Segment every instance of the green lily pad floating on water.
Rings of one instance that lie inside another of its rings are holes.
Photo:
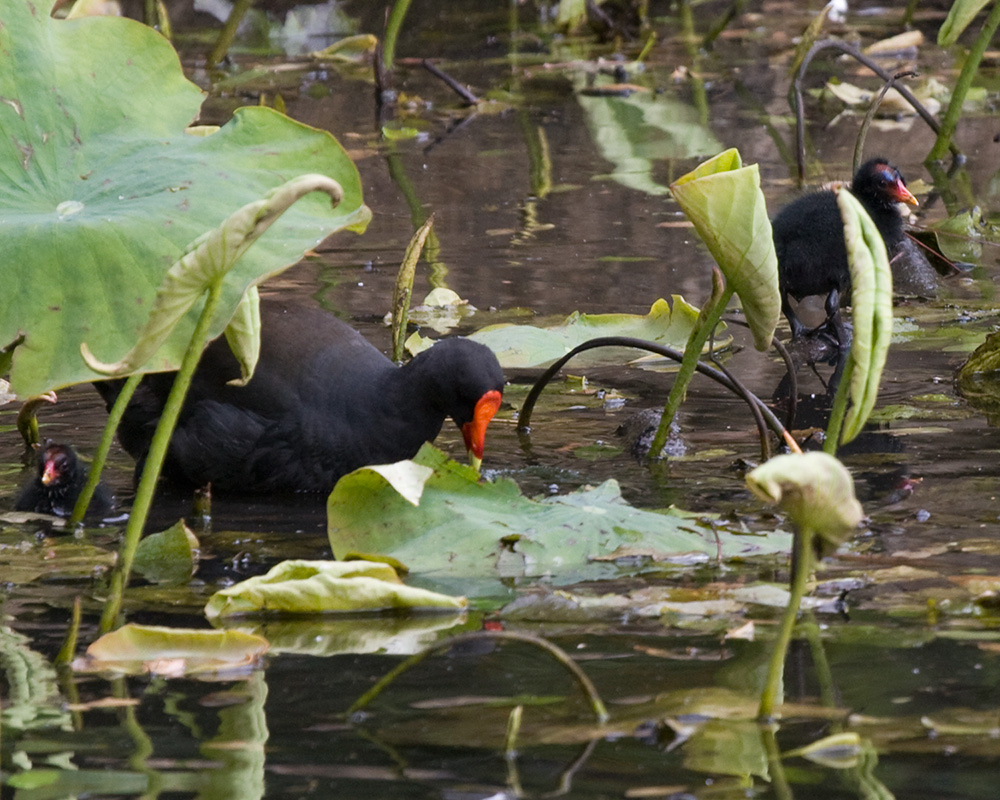
[[[588,314],[575,312],[555,325],[544,327],[528,325],[502,324],[485,327],[467,337],[491,348],[505,369],[545,367],[584,342],[599,337],[622,336],[642,339],[682,351],[701,311],[678,295],[673,295],[673,308],[663,299],[657,299],[646,316],[631,314]],[[600,365],[625,363],[643,356],[644,352],[632,348],[610,347],[592,350],[581,354],[572,362],[574,366]],[[412,335],[407,341],[407,348],[416,353],[430,346],[432,341]],[[716,347],[724,346],[732,337],[716,336]]]
[[[420,495],[405,497],[392,486],[397,475],[362,468],[339,480],[328,500],[328,532],[335,557],[341,559],[355,553],[378,553],[398,559],[421,578],[437,580],[552,576],[557,584],[621,575],[650,560],[683,564],[700,563],[718,556],[728,559],[788,552],[792,538],[786,534],[751,535],[733,532],[722,525],[710,526],[683,514],[640,510],[623,501],[616,480],[566,495],[537,500],[524,497],[512,479],[480,482],[474,469],[450,460],[432,445],[425,445],[413,460],[395,465],[403,472],[409,463],[414,474],[423,478]]]
[[[215,593],[206,606],[205,613],[208,618],[268,614],[312,614],[328,612],[370,612],[392,610],[462,610],[468,605],[464,598],[454,597],[407,586],[402,583],[393,567],[387,564],[367,561],[317,561],[289,560],[278,564],[265,575],[253,577]]]
[[[149,313],[150,303],[167,270],[199,236],[218,225],[233,212],[304,172],[320,173],[339,181],[345,196],[334,210],[324,194],[308,194],[287,211],[240,260],[227,279],[223,301],[210,332],[220,334],[248,287],[294,263],[333,232],[346,228],[362,231],[371,215],[363,203],[358,171],[331,134],[298,123],[268,108],[239,109],[231,121],[210,135],[192,135],[189,126],[199,113],[204,94],[184,77],[177,54],[160,34],[134,20],[106,17],[55,20],[50,17],[51,2],[24,1],[0,5],[0,46],[7,67],[0,75],[0,162],[5,178],[0,204],[5,233],[0,242],[0,260],[4,265],[4,290],[0,295],[0,347],[24,333],[11,369],[11,388],[22,396],[96,378],[80,357],[81,341],[102,358],[117,359],[130,348]],[[148,367],[163,369],[178,366],[200,307],[198,302]]]

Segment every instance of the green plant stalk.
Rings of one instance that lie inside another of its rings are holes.
[[[983,57],[1000,23],[1000,2],[994,2],[991,11],[970,50],[965,63],[953,90],[951,98],[940,127],[936,141],[925,159],[925,163],[942,160],[949,148],[962,112],[964,101]]]
[[[127,379],[111,410],[100,441],[92,461],[87,480],[74,507],[69,524],[73,528],[82,521],[98,485],[119,424],[126,408],[142,378],[142,374],[134,374]]]
[[[221,298],[222,281],[222,276],[209,284],[205,302],[153,436],[126,529],[119,560],[112,575],[107,599],[101,616],[100,631],[106,633],[116,627],[136,550],[143,531],[172,434],[193,375],[208,340],[208,332]]]
[[[758,714],[758,719],[767,720],[772,718],[782,682],[785,660],[799,610],[813,568],[813,532],[803,528],[795,539],[790,596],[781,621],[778,636],[774,641],[765,686],[762,692]]]
[[[395,0],[387,23],[383,40],[383,61],[386,70],[392,71],[394,63],[396,42],[404,20],[410,5],[411,0]]]
[[[38,409],[45,404],[53,404],[57,402],[57,396],[52,390],[43,394],[31,397],[25,401],[18,413],[16,422],[17,428],[29,450],[37,448],[40,442],[37,415]]]
[[[399,269],[394,289],[392,313],[392,337],[393,359],[398,363],[403,360],[406,331],[416,269],[420,256],[433,226],[434,216],[432,213],[420,228],[412,236]]]
[[[849,354],[847,358],[833,402],[823,447],[823,451],[830,455],[836,455],[840,440],[843,424],[846,416],[851,380],[854,369],[854,361],[853,356]]]
[[[252,5],[253,0],[236,0],[226,21],[219,33],[218,39],[206,60],[205,68],[209,70],[213,69],[222,61],[234,39],[239,25],[245,15]]]
[[[670,427],[679,407],[686,395],[687,387],[693,377],[704,346],[720,321],[734,292],[727,286],[714,302],[714,305],[710,305],[703,309],[703,318],[700,323],[692,332],[686,345],[682,362],[665,405],[663,415],[650,449],[650,458],[657,458],[661,453],[669,435]]]
[[[407,175],[395,143],[390,142],[386,157],[386,164],[390,177],[400,190],[411,212],[411,221],[415,231],[427,221],[429,215],[417,195],[414,185]],[[423,250],[425,262],[430,265],[429,284],[432,288],[447,288],[447,266],[440,261],[440,243],[435,232],[432,228],[426,239]]]

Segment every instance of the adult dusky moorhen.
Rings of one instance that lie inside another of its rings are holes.
[[[88,475],[71,445],[57,443],[47,440],[37,453],[37,472],[31,481],[24,486],[15,502],[15,511],[31,511],[65,517],[70,516]],[[105,515],[113,511],[114,501],[112,494],[104,484],[99,483],[92,498],[88,513],[96,515]]]
[[[399,461],[414,456],[424,442],[435,440],[448,416],[459,426],[471,456],[482,459],[486,428],[500,405],[504,383],[503,373],[491,349],[461,337],[441,341],[400,368],[351,327],[323,310],[261,301],[261,350],[254,376],[245,387],[226,383],[240,376],[238,365],[223,337],[207,346],[194,376],[169,447],[163,475],[172,482],[196,488],[210,484],[214,492],[235,493],[330,492],[339,477],[362,466]],[[147,374],[130,402],[119,427],[119,439],[125,450],[137,460],[136,477],[140,474],[157,423],[173,381],[174,373]],[[121,380],[94,383],[110,409],[120,390]]]
[[[851,288],[843,225],[835,192],[825,189],[804,196],[783,207],[771,223],[778,263],[782,310],[790,325],[793,339],[800,338],[805,328],[792,309],[789,297],[799,300],[811,295],[826,295],[825,310],[840,345],[846,345],[846,337],[839,311],[841,299]],[[862,165],[854,175],[849,189],[866,209],[880,232],[890,257],[905,235],[898,204],[902,202],[916,205],[917,201],[907,187],[897,168],[883,158],[873,158]]]

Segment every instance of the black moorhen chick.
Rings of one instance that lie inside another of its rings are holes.
[[[466,339],[444,339],[400,368],[349,326],[322,310],[261,302],[261,354],[252,380],[244,388],[226,384],[240,375],[238,365],[223,337],[212,342],[203,353],[170,444],[163,475],[178,484],[200,487],[210,483],[214,491],[233,493],[330,492],[340,476],[366,465],[394,462],[414,456],[424,442],[434,440],[449,415],[462,430],[467,448],[475,459],[482,458],[486,428],[501,403],[504,378],[494,353],[486,347]],[[137,460],[138,477],[174,377],[174,373],[147,374],[134,395],[119,427],[119,438],[125,450]],[[121,389],[121,380],[94,383],[110,408]]]
[[[822,190],[801,197],[780,210],[771,224],[778,263],[782,310],[789,322],[793,339],[799,338],[805,330],[791,306],[789,296],[799,300],[807,296],[827,294],[825,306],[828,321],[834,328],[840,346],[846,345],[846,338],[839,312],[841,296],[850,290],[850,278],[842,222],[835,193],[829,190]],[[917,201],[907,188],[897,168],[882,158],[874,158],[862,165],[855,174],[849,189],[866,209],[880,232],[890,255],[904,237],[903,223],[898,208],[900,201],[916,205]]]
[[[71,445],[52,443],[49,439],[37,454],[37,474],[22,490],[15,503],[15,511],[31,511],[65,517],[70,516],[88,475]],[[113,510],[114,503],[112,495],[104,484],[98,484],[87,513],[104,516]]]

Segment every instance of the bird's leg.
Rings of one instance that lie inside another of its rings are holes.
[[[827,323],[833,328],[840,351],[849,347],[850,340],[845,328],[840,312],[840,291],[836,288],[831,290],[825,302],[825,308],[827,315]]]
[[[798,318],[791,305],[788,293],[783,291],[781,309],[788,322],[790,327],[792,340],[798,339],[804,334],[804,326]]]

